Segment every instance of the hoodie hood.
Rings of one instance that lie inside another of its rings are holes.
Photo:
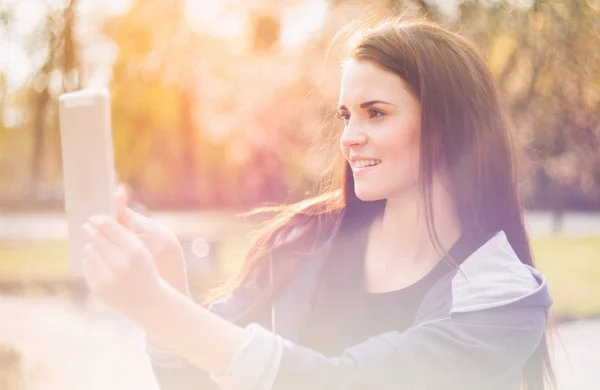
[[[534,268],[522,263],[510,245],[505,233],[501,231],[496,234],[470,256],[454,271],[439,281],[431,290],[423,302],[416,319],[416,325],[442,320],[461,313],[468,313],[487,310],[509,306],[520,306],[539,307],[547,310],[552,305],[552,301],[548,293],[546,281],[543,275]]]

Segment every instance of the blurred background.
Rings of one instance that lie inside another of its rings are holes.
[[[1,0],[0,5],[0,294],[0,340],[18,353],[0,353],[0,378],[12,362],[36,378],[43,388],[92,388],[84,381],[94,379],[96,388],[150,388],[154,385],[141,354],[136,331],[87,297],[81,281],[70,274],[63,206],[63,189],[57,97],[62,93],[90,87],[108,87],[112,97],[112,121],[117,174],[132,194],[132,205],[148,213],[177,232],[187,253],[194,292],[198,298],[214,281],[224,279],[236,269],[251,241],[251,233],[264,218],[239,218],[236,214],[262,205],[292,202],[319,192],[322,172],[329,166],[341,125],[335,119],[341,49],[333,37],[343,26],[366,15],[425,17],[473,39],[486,55],[512,119],[521,167],[521,192],[538,267],[547,275],[555,302],[557,372],[561,389],[599,389],[600,378],[592,366],[592,354],[600,345],[600,269],[600,0],[377,0],[171,0]],[[96,347],[98,357],[82,367],[78,353]],[[138,370],[119,371],[125,356],[136,362]],[[71,363],[57,364],[57,351]],[[107,370],[115,375],[101,380],[97,377]]]

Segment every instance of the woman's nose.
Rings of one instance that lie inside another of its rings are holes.
[[[342,146],[347,148],[364,145],[367,141],[367,137],[364,133],[351,128],[351,126],[347,126],[342,135],[340,141]]]

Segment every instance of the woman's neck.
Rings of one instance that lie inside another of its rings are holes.
[[[432,191],[432,202],[434,214],[434,226],[442,248],[438,248],[430,238],[427,226],[427,217],[425,213],[425,203],[418,187],[401,195],[387,200],[383,215],[375,223],[374,229],[377,233],[377,241],[379,246],[386,249],[385,252],[393,254],[395,259],[404,263],[416,263],[429,260],[437,263],[441,256],[438,249],[446,251],[457,241],[461,234],[461,226],[450,194],[438,180],[434,180]]]

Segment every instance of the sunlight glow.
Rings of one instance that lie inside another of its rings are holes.
[[[307,0],[285,9],[282,19],[282,31],[281,42],[283,46],[288,48],[302,44],[309,36],[321,27],[325,20],[327,9],[327,3],[323,0]]]
[[[247,28],[247,17],[253,10],[251,6],[246,6],[242,1],[234,7],[222,1],[214,0],[186,0],[186,18],[191,28],[198,33],[207,33],[214,36],[227,36],[232,37],[242,35]],[[281,44],[287,49],[301,44],[324,23],[327,10],[327,2],[323,0],[306,0],[287,7],[281,7],[282,11],[281,20],[282,25],[281,38]]]
[[[199,237],[195,239],[194,239],[191,245],[191,249],[193,254],[197,257],[200,258],[204,258],[210,255],[210,246],[207,242],[207,241],[200,237]]]
[[[245,28],[245,20],[241,9],[233,10],[225,9],[222,1],[214,0],[186,0],[185,7],[186,18],[191,28],[198,33],[207,33],[214,36],[238,36],[242,34]]]

